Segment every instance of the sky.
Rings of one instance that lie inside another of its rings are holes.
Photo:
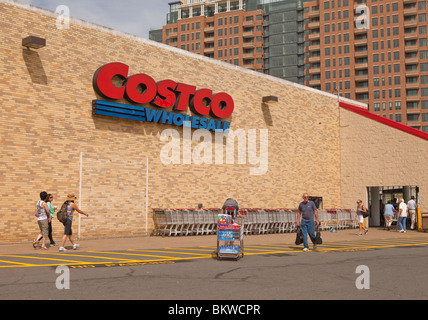
[[[169,3],[174,1],[172,0],[75,0],[17,0],[26,3],[55,12],[57,7],[61,5],[66,5],[70,11],[70,16],[84,20],[93,23],[111,28],[145,38],[149,39],[149,29],[159,29],[166,24],[166,17],[169,10]]]

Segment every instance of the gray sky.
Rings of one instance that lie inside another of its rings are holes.
[[[111,28],[135,35],[143,37],[148,39],[150,29],[158,29],[166,24],[166,16],[169,11],[169,2],[173,2],[173,0],[74,0],[18,0],[18,1],[31,4],[35,6],[53,11],[60,5],[65,5],[69,7],[70,12],[70,16]]]

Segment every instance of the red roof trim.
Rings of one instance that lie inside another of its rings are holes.
[[[339,106],[345,109],[356,113],[381,123],[402,131],[413,135],[428,141],[428,133],[415,129],[403,124],[394,121],[378,115],[371,113],[366,109],[352,105],[342,102],[340,102]]]

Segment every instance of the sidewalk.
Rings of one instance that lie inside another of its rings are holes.
[[[76,239],[76,243],[80,244],[78,251],[82,252],[89,251],[112,251],[132,249],[155,249],[204,246],[215,247],[217,243],[216,235],[201,235],[199,236],[165,237],[155,236],[146,236],[123,238],[93,239]],[[401,233],[397,231],[387,231],[377,227],[372,227],[369,230],[368,235],[358,236],[358,229],[350,229],[340,230],[336,233],[325,231],[322,232],[323,242],[358,241],[363,240],[380,240],[402,238],[428,238],[428,233],[409,230],[405,233]],[[279,234],[248,235],[244,236],[244,245],[271,244],[295,243],[296,233],[284,233]],[[41,252],[39,248],[34,249],[31,242],[15,244],[0,243],[0,254],[29,254]],[[57,252],[59,247],[50,247],[48,251]],[[70,244],[67,240],[66,248],[71,248]],[[59,242],[60,238],[55,240]]]

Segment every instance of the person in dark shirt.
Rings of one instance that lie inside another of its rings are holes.
[[[299,205],[297,219],[297,226],[300,226],[303,234],[303,239],[304,247],[303,251],[308,252],[309,248],[307,236],[309,234],[310,237],[313,244],[313,249],[316,250],[315,221],[315,217],[316,219],[317,227],[319,224],[317,209],[316,205],[313,201],[309,201],[309,196],[306,192],[303,196],[303,201]]]

